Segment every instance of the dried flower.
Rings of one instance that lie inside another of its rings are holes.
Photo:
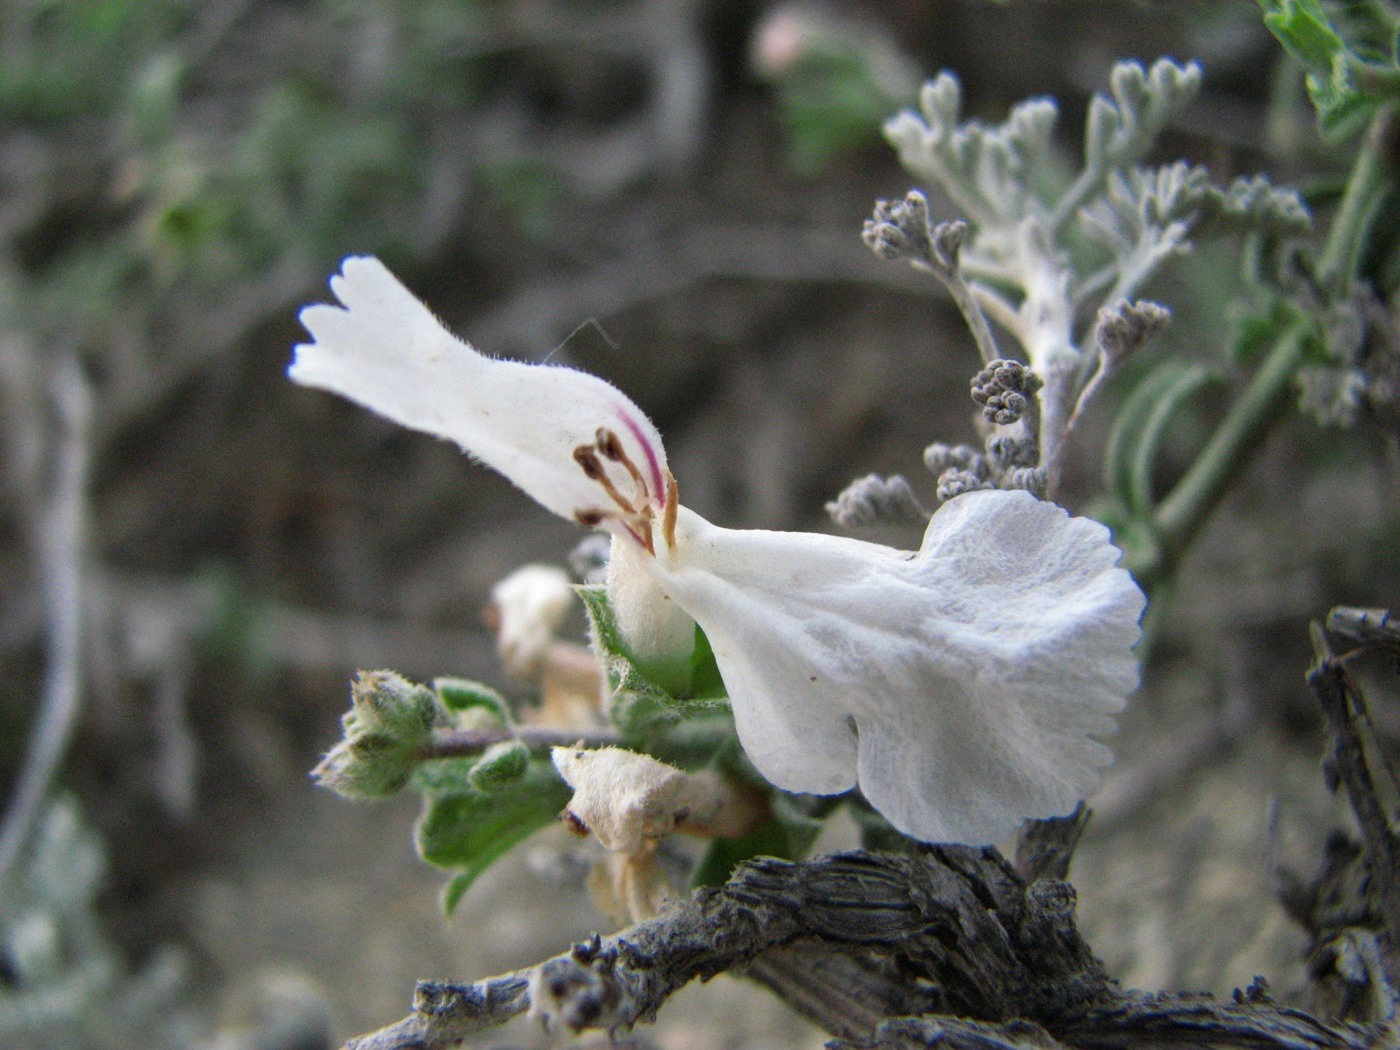
[[[740,833],[754,827],[752,805],[712,771],[688,773],[649,756],[614,747],[588,749],[580,746],[553,748],[551,758],[559,774],[575,792],[562,817],[568,825],[583,833],[592,832],[609,854],[590,879],[590,890],[602,910],[624,922],[639,922],[656,914],[662,901],[674,894],[654,854],[661,839],[690,823],[714,831],[717,825],[737,826]]]
[[[513,677],[527,682],[538,676],[546,661],[551,646],[555,644],[558,631],[576,599],[570,580],[563,570],[552,566],[533,564],[520,567],[492,588],[491,618],[496,629],[498,649],[507,672]]]
[[[603,696],[601,671],[592,652],[582,645],[558,638],[559,631],[577,599],[568,575],[558,567],[534,564],[521,567],[494,586],[487,619],[497,634],[497,647],[507,673],[519,682],[538,687],[541,705],[530,721],[555,728],[585,730],[598,726]]]
[[[291,374],[297,382],[334,391],[412,428],[455,440],[555,513],[612,535],[608,591],[623,637],[634,651],[664,660],[688,657],[697,622],[707,636],[732,703],[738,737],[759,772],[785,790],[831,795],[857,787],[897,829],[925,841],[991,843],[1030,818],[1064,814],[1095,788],[1111,753],[1092,737],[1107,733],[1139,675],[1132,649],[1144,600],[1102,526],[1019,491],[974,491],[947,503],[932,517],[919,551],[913,554],[841,536],[720,528],[681,506],[658,432],[634,404],[603,380],[571,369],[490,359],[453,337],[376,259],[349,258],[331,286],[343,306],[311,305],[300,316],[315,342],[298,346]]]

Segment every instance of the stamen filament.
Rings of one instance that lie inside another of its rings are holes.
[[[678,486],[676,480],[668,468],[666,472],[666,496],[663,517],[663,533],[668,550],[674,550],[676,545],[675,530],[677,521],[678,505]]]
[[[644,497],[649,499],[650,493],[646,480],[632,460],[626,453],[616,433],[606,428],[599,428],[597,432],[597,449],[607,458],[622,465],[628,472]]]
[[[574,450],[574,457],[589,478],[599,483],[615,503],[628,515],[636,515],[638,511],[634,505],[620,493],[597,456],[593,446],[580,446]]]

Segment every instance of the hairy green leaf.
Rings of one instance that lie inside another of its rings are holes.
[[[468,714],[505,728],[511,724],[509,708],[504,698],[494,689],[475,681],[457,678],[445,677],[433,680],[433,687],[444,708],[455,714]]]
[[[1259,0],[1266,25],[1287,50],[1311,71],[1330,72],[1334,57],[1345,48],[1345,43],[1333,27],[1330,20],[1318,0]]]
[[[426,795],[424,808],[415,830],[415,842],[422,859],[454,873],[444,890],[443,905],[449,915],[472,883],[498,858],[538,830],[553,822],[572,794],[547,758],[530,760],[528,767],[512,784],[488,793],[472,785],[468,773],[465,789]]]

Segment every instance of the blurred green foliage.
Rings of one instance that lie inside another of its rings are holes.
[[[1266,25],[1307,71],[1307,84],[1324,138],[1339,139],[1355,133],[1383,107],[1400,102],[1400,19],[1389,5],[1377,2],[1324,5],[1320,0],[1259,0]]]
[[[275,12],[238,3],[188,0],[16,0],[0,8],[0,127],[26,150],[26,179],[12,188],[22,202],[11,209],[5,265],[26,281],[28,327],[44,332],[71,323],[75,302],[84,318],[101,318],[114,303],[159,303],[170,295],[227,296],[229,282],[282,273],[286,289],[352,250],[418,259],[446,232],[452,211],[442,200],[472,183],[464,143],[447,133],[482,96],[489,59],[480,46],[488,5],[467,0],[347,3],[328,0]],[[460,175],[446,191],[442,171]]]
[[[849,20],[817,8],[780,7],[773,10],[758,29],[753,58],[758,76],[772,86],[785,132],[788,161],[798,175],[814,176],[843,154],[880,142],[881,128],[891,112],[911,103],[919,86],[919,71],[884,32],[870,25]]]

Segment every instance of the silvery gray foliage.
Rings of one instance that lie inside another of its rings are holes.
[[[1089,107],[1082,172],[1057,202],[1045,200],[1035,182],[1047,166],[1059,109],[1050,99],[1032,99],[1015,106],[1004,123],[991,127],[974,120],[961,122],[961,87],[955,76],[945,71],[923,88],[919,115],[906,110],[887,124],[885,133],[899,151],[901,162],[915,177],[942,188],[977,231],[979,241],[999,228],[1034,216],[1057,230],[1070,220],[1077,209],[1098,193],[1112,172],[1128,169],[1144,158],[1167,123],[1193,99],[1199,88],[1201,73],[1195,62],[1182,66],[1163,58],[1147,70],[1135,62],[1118,63],[1110,75],[1111,98],[1096,95]],[[977,250],[987,252],[993,243],[981,243]]]
[[[60,795],[45,811],[27,853],[7,882],[0,915],[0,957],[6,978],[0,984],[0,1043],[13,1050],[109,1050],[136,1045],[173,1050],[193,1042],[193,1023],[176,1002],[185,985],[185,961],[170,950],[159,951],[140,974],[130,975],[100,925],[95,904],[107,866],[102,844],[97,835],[83,822],[74,800]]]
[[[1352,298],[1328,304],[1311,301],[1311,313],[1317,318],[1319,336],[1315,362],[1298,370],[1299,409],[1324,426],[1353,427],[1367,414],[1389,431],[1396,432],[1397,394],[1400,389],[1400,343],[1395,334],[1394,320],[1369,286],[1359,285]]]
[[[1211,186],[1208,199],[1210,231],[1239,232],[1253,230],[1263,231],[1286,237],[1303,235],[1311,228],[1311,217],[1298,194],[1290,189],[1276,187],[1263,176],[1239,176],[1223,191]]]
[[[1300,370],[1297,379],[1299,390],[1299,409],[1323,425],[1347,428],[1354,426],[1360,418],[1366,401],[1367,381],[1365,373],[1359,368],[1348,366],[1310,366]]]
[[[918,111],[906,110],[887,124],[886,133],[907,169],[930,189],[941,190],[961,221],[950,274],[929,263],[935,231],[950,224],[934,221],[924,195],[914,190],[900,203],[879,202],[864,236],[876,253],[930,269],[947,286],[968,320],[985,366],[1002,357],[1021,357],[1038,389],[990,412],[988,440],[1009,435],[1035,440],[1039,460],[991,470],[987,464],[939,463],[940,493],[964,491],[973,482],[1054,494],[1065,439],[1092,396],[1121,360],[1166,324],[1166,308],[1134,298],[1165,264],[1185,254],[1203,237],[1249,232],[1279,241],[1306,232],[1310,217],[1295,193],[1275,188],[1263,178],[1238,179],[1225,190],[1212,185],[1205,169],[1180,161],[1157,166],[1143,165],[1161,133],[1198,93],[1200,66],[1161,59],[1149,66],[1124,61],[1111,70],[1108,93],[1094,96],[1088,108],[1081,169],[1057,187],[1051,154],[1058,111],[1055,101],[1037,98],[1017,105],[1000,125],[963,119],[960,82],[946,71],[923,88]],[[988,320],[1020,345],[1020,354],[989,353],[996,345]]]

